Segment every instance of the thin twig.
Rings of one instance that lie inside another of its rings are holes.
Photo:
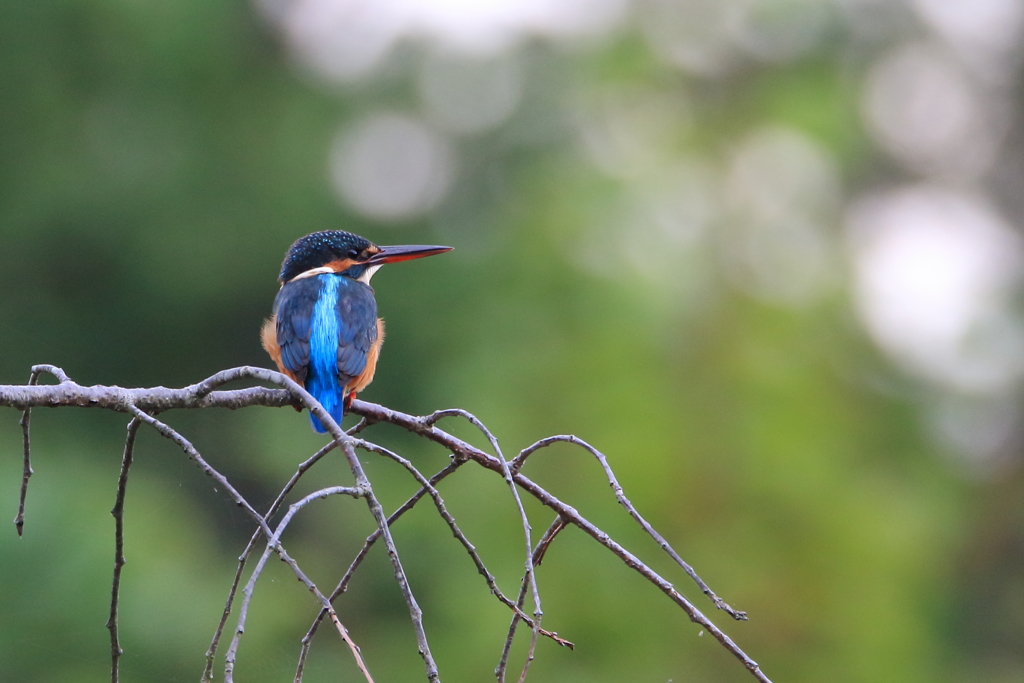
[[[209,476],[215,479],[239,507],[243,508],[257,523],[266,537],[270,539],[274,539],[274,533],[269,527],[265,518],[259,514],[231,484],[223,475],[207,463],[191,443],[182,435],[165,423],[143,412],[129,403],[128,408],[137,418],[153,427],[162,435],[175,442]],[[285,550],[282,544],[278,540],[272,548],[292,570],[296,576],[318,600],[323,607],[333,611],[329,601],[301,569],[297,563]],[[229,661],[225,669],[226,680],[230,683],[232,679],[233,662]],[[357,485],[356,489],[361,491],[360,497],[371,495],[368,488]],[[332,620],[341,630],[345,629],[335,615]],[[316,404],[320,413],[329,419],[329,414]],[[351,443],[344,443],[351,449]],[[340,432],[335,424],[334,429]]]
[[[641,527],[690,577],[704,594],[709,597],[718,609],[723,610],[736,620],[747,620],[747,612],[735,610],[713,592],[690,565],[682,559],[674,549],[640,514],[626,496],[609,464],[605,455],[585,441],[573,435],[556,435],[541,440],[524,449],[512,462],[510,466],[513,472],[519,472],[530,455],[554,443],[565,442],[580,446],[594,456],[601,466],[618,502]]]
[[[290,506],[288,511],[268,540],[266,547],[243,590],[243,599],[240,606],[237,627],[225,657],[225,683],[232,683],[237,651],[244,631],[249,606],[255,589],[255,585],[263,570],[271,554],[284,552],[280,542],[281,536],[299,510],[313,501],[336,495],[346,495],[355,498],[361,498],[365,492],[359,488],[347,487],[329,487],[310,494]],[[326,607],[341,637],[351,650],[358,666],[368,683],[374,683],[359,650],[328,600],[317,590],[311,588]]]
[[[462,532],[453,516],[449,513],[438,491],[409,460],[375,443],[357,440],[357,447],[383,455],[397,462],[407,469],[431,497],[439,513],[451,530],[454,536],[463,546],[473,561],[478,571],[484,578],[491,593],[501,602],[507,606],[533,629],[533,620],[521,610],[521,604],[518,605],[505,596],[498,586],[495,578],[484,564],[475,547]],[[573,644],[550,631],[539,629],[540,634],[552,639],[561,646],[573,649]],[[393,522],[389,518],[389,525]]]
[[[346,591],[349,582],[371,548],[380,537],[380,530],[376,528],[366,539],[362,547],[329,597],[331,604],[342,594]],[[301,647],[294,679],[294,683],[301,683],[305,664],[314,636],[327,613],[327,609],[322,609],[301,641]],[[389,526],[414,506],[427,493],[427,489],[422,488],[411,497],[390,516],[387,521]],[[452,473],[467,461],[463,459],[454,459],[446,467],[431,477],[429,481],[432,485],[437,483]]]
[[[116,389],[114,396],[102,392],[85,403],[77,402],[72,405],[95,405],[102,401],[110,408],[143,415],[143,419],[184,448],[188,441],[159,421],[151,422],[139,408],[152,402],[159,411],[173,407],[196,407],[210,405],[237,407],[254,404],[301,405],[316,416],[343,450],[358,487],[366,491],[364,498],[381,532],[396,580],[407,604],[417,641],[418,650],[424,663],[428,681],[438,683],[439,677],[422,622],[422,611],[413,594],[389,529],[382,506],[376,497],[354,450],[351,439],[312,395],[290,378],[279,372],[248,366],[219,372],[196,384],[181,390],[166,390],[161,391]],[[275,384],[284,388],[290,396],[287,401],[267,390],[252,389],[229,392],[215,392],[218,387],[239,379],[255,379]],[[229,493],[257,522],[269,538],[270,532],[265,519],[248,504],[223,476],[215,475]],[[41,397],[22,391],[24,387],[0,387],[0,397],[14,405],[36,402]],[[215,471],[202,461],[201,467],[212,476]],[[7,388],[13,389],[11,397],[3,396]],[[183,401],[184,405],[167,405]],[[197,463],[202,460],[195,451]],[[80,400],[81,394],[73,390]],[[300,571],[295,564],[293,571]]]
[[[30,416],[32,408],[26,407],[19,422],[22,429],[23,443],[23,468],[18,511],[14,520],[16,531],[20,538],[23,534],[25,505],[29,481],[34,472],[31,466]],[[29,381],[30,385],[35,384],[38,376],[34,368]]]
[[[741,662],[754,677],[763,683],[770,683],[770,679],[761,671],[757,662],[752,659],[730,638],[716,626],[694,605],[675,589],[672,583],[663,578],[573,508],[551,494],[521,473],[514,473],[513,478],[517,485],[568,522],[581,529],[599,543],[607,548],[630,568],[638,573],[664,593],[686,613],[690,620],[704,628],[728,651]],[[382,422],[387,422],[404,428],[440,444],[454,454],[469,458],[486,468],[502,473],[502,466],[498,459],[478,449],[457,437],[424,422],[424,419],[367,402],[357,400],[352,403],[350,412]]]
[[[462,417],[478,428],[486,437],[494,450],[495,456],[500,465],[500,470],[512,495],[520,515],[523,528],[525,545],[525,565],[523,583],[529,585],[533,596],[534,606],[531,640],[519,683],[524,681],[529,667],[534,658],[537,641],[541,630],[542,612],[540,595],[535,576],[533,560],[533,546],[531,536],[531,526],[512,476],[512,472],[502,453],[497,439],[477,417],[462,409],[439,410],[423,419],[424,424],[433,427],[440,418],[453,416]],[[516,608],[522,608],[517,603]]]
[[[548,548],[555,537],[567,524],[561,518],[557,516],[539,541],[533,553],[533,567],[539,567]],[[504,683],[509,653],[510,653],[518,623],[522,617],[514,613],[498,664],[495,670],[495,675],[499,683]],[[524,578],[521,582],[520,590],[517,599],[516,604],[520,609],[524,603],[528,585]]]
[[[18,512],[14,521],[17,533],[20,538],[23,534],[25,505],[29,480],[34,472],[31,466],[30,421],[31,406],[26,406],[19,421],[23,435],[23,471],[20,491]],[[42,364],[31,367],[28,387],[37,385],[39,375],[44,372],[51,374],[61,383],[70,382],[70,380],[63,370],[55,366]]]
[[[236,570],[221,617],[210,645],[206,654],[206,666],[201,679],[202,683],[211,683],[213,679],[213,671],[217,649],[226,623],[230,615],[234,599],[247,559],[258,541],[263,535],[262,529],[257,529],[239,558]],[[296,471],[271,505],[264,517],[268,519],[274,516],[285,498],[298,482],[301,477],[309,468],[337,446],[337,442],[331,441],[308,459],[299,465]],[[364,424],[367,420],[363,420],[358,424]]]
[[[186,454],[189,458],[195,462],[206,475],[214,479],[220,488],[224,490],[237,506],[241,508],[253,518],[268,537],[273,534],[263,516],[259,514],[222,474],[208,464],[188,439],[171,427],[157,418],[147,414],[131,404],[128,410],[139,419],[154,428],[158,433],[176,443]]]
[[[437,670],[427,646],[422,624],[422,614],[413,596],[389,531],[388,523],[356,456],[351,439],[345,435],[318,403],[301,387],[281,374],[260,368],[243,367],[219,372],[197,384],[179,389],[155,388],[133,389],[105,386],[83,387],[56,373],[60,385],[0,386],[0,405],[24,410],[38,406],[54,407],[63,406],[96,407],[131,413],[180,445],[255,521],[265,535],[271,538],[266,519],[254,510],[223,477],[202,460],[184,437],[146,413],[155,413],[178,408],[224,407],[233,409],[255,405],[305,407],[326,425],[334,441],[342,446],[359,488],[365,485],[367,503],[387,548],[398,583],[406,600],[429,681],[438,681]],[[553,511],[565,522],[577,526],[664,593],[685,611],[691,620],[709,632],[762,683],[770,683],[757,664],[668,582],[571,507],[519,472],[511,469],[503,457],[490,455],[439,429],[426,418],[416,417],[358,400],[353,403],[351,412],[374,422],[389,422],[436,442],[452,452],[455,464],[470,459],[486,468],[502,474],[513,490],[519,488]],[[217,390],[225,383],[244,379],[273,383],[284,390],[256,387],[227,391]],[[282,547],[279,553],[308,588],[316,589]],[[529,557],[526,564],[531,581],[535,580]],[[444,411],[433,420],[461,412]],[[51,371],[52,366],[36,366],[42,371]],[[23,473],[23,489],[28,481]]]
[[[539,567],[542,563],[551,544],[556,536],[568,526],[567,522],[561,517],[556,517],[543,536],[538,543],[534,553],[534,563],[535,567]]]
[[[122,568],[126,562],[123,551],[124,545],[123,533],[124,529],[124,506],[129,470],[133,461],[133,454],[136,435],[142,422],[134,417],[128,424],[126,438],[118,481],[114,506],[111,513],[115,520],[115,553],[111,595],[110,614],[106,625],[110,632],[111,650],[111,683],[119,683],[119,659],[123,652],[119,645],[118,626],[118,613],[119,591]]]

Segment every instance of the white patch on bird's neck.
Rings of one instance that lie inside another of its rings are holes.
[[[365,284],[369,285],[372,277],[381,267],[384,264],[379,264],[375,265],[371,265],[359,276],[358,281],[362,282]]]
[[[288,281],[293,282],[297,280],[306,278],[321,274],[330,274],[336,272],[328,266],[321,266],[323,267],[314,268],[303,272]]]
[[[322,274],[338,274],[338,271],[328,266],[321,266],[303,272],[291,279],[290,282]],[[356,279],[363,283],[369,285],[372,277],[383,264],[378,264],[367,267],[361,275]]]

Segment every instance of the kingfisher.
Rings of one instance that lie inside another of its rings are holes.
[[[282,284],[273,304],[273,314],[262,326],[261,343],[281,372],[303,386],[339,424],[355,396],[372,381],[384,338],[384,323],[377,315],[377,307],[370,281],[381,265],[425,257],[450,251],[452,247],[419,245],[379,246],[360,236],[340,230],[313,232],[295,241],[287,251],[278,280]],[[310,413],[313,430],[320,433],[327,432],[320,420]]]

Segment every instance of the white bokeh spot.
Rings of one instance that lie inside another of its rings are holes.
[[[1005,391],[1024,375],[1024,328],[1010,309],[1010,299],[1020,282],[1024,258],[1021,239],[983,198],[926,186],[865,198],[853,206],[847,218],[855,273],[855,301],[868,330],[880,347],[911,371],[955,390],[985,394]]]
[[[911,170],[959,179],[976,179],[991,167],[1004,128],[993,118],[991,104],[955,58],[936,45],[913,44],[902,47],[878,60],[869,71],[863,94],[863,112],[869,132],[879,145]]]
[[[395,113],[379,113],[371,116],[340,132],[332,146],[330,157],[330,170],[333,187],[344,201],[358,212],[368,217],[384,220],[406,219],[422,215],[437,205],[450,188],[454,176],[455,158],[449,143],[441,136],[417,119]]]
[[[499,126],[513,114],[520,102],[523,88],[523,76],[521,66],[513,53],[490,56],[473,56],[448,52],[435,52],[426,56],[421,66],[417,81],[418,90],[426,113],[430,120],[445,130],[458,135],[470,135],[482,133]]]

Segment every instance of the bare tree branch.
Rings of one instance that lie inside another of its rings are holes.
[[[127,433],[117,487],[115,503],[111,513],[115,520],[115,553],[111,595],[110,614],[106,625],[110,632],[112,661],[111,668],[111,683],[119,683],[119,659],[123,652],[120,647],[118,633],[118,607],[121,572],[126,560],[123,553],[124,543],[123,533],[124,529],[123,513],[129,470],[133,461],[133,455],[135,440],[141,421],[133,417],[127,428]]]
[[[357,458],[350,439],[311,395],[289,378],[279,373],[261,368],[245,366],[217,373],[199,383],[180,389],[155,388],[149,389],[128,389],[102,386],[84,387],[70,380],[57,385],[37,386],[18,386],[0,385],[0,405],[24,409],[37,406],[62,406],[99,407],[131,413],[177,444],[210,476],[254,519],[268,539],[272,533],[263,517],[248,504],[223,476],[207,464],[187,440],[167,425],[147,414],[179,408],[217,407],[238,408],[253,405],[301,405],[317,416],[342,448],[358,487],[366,489],[365,498],[381,532],[398,583],[407,603],[417,640],[418,650],[423,660],[429,682],[439,682],[436,664],[433,659],[422,623],[422,612],[413,596],[379,502],[376,498]],[[285,391],[254,388],[223,392],[214,390],[226,383],[241,379],[255,379],[285,387]],[[281,549],[280,554],[305,584],[312,585],[291,558]],[[331,604],[324,597],[324,607]]]
[[[380,504],[373,492],[354,450],[352,439],[340,427],[331,416],[305,389],[283,374],[263,369],[246,366],[218,373],[203,381],[186,389],[186,399],[202,401],[216,388],[236,379],[249,378],[258,379],[282,386],[309,411],[316,415],[342,449],[355,479],[356,487],[361,489],[381,533],[397,581],[407,603],[417,640],[419,652],[426,668],[428,681],[439,682],[437,667],[433,659],[422,622],[422,612],[411,590]],[[255,519],[268,539],[272,534],[264,518],[255,511],[222,476],[207,465],[184,438],[158,421],[151,421],[132,403],[128,403],[129,412],[136,414],[183,447],[187,444],[189,455],[199,463],[207,473],[216,478],[236,501]],[[321,594],[278,544],[278,551],[282,558],[291,565],[294,572],[317,596],[325,608],[332,610],[329,600]]]
[[[232,582],[222,615],[206,655],[206,667],[201,679],[202,683],[210,683],[213,679],[213,669],[219,641],[231,612],[233,602],[247,559],[258,541],[262,536],[262,529],[257,529],[239,558],[234,578]],[[284,499],[291,491],[304,473],[323,457],[337,446],[336,442],[332,441],[300,465],[271,505],[265,517],[269,519],[277,512]],[[366,424],[364,419],[360,424]],[[348,433],[354,433],[355,428]]]
[[[381,537],[379,528],[367,537],[362,547],[330,596],[329,600],[333,603],[337,598],[347,590],[348,584],[376,541]],[[323,619],[327,614],[327,610],[323,608],[316,618],[306,634],[301,641],[301,648],[294,680],[294,683],[301,683],[306,659],[312,644],[312,639]],[[427,492],[427,488],[422,488],[394,512],[387,520],[389,526],[414,506]],[[434,485],[452,473],[467,461],[463,459],[456,459],[431,478],[428,483]]]
[[[243,590],[243,600],[239,611],[238,624],[233,638],[226,655],[226,679],[230,681],[236,659],[237,650],[244,630],[249,605],[255,589],[255,585],[270,555],[279,548],[281,536],[298,511],[313,501],[333,495],[346,495],[357,499],[366,495],[364,490],[352,487],[329,487],[310,494],[290,506],[288,512],[278,525],[268,542],[265,550],[252,573],[249,580]],[[327,602],[329,613],[341,637],[349,647],[361,672],[369,683],[374,682],[362,658],[360,650],[352,640],[348,632],[327,600],[316,591],[322,602]]]
[[[431,496],[440,515],[449,526],[454,536],[464,547],[476,566],[478,571],[484,578],[491,592],[501,602],[512,609],[518,618],[526,622],[531,628],[535,628],[535,622],[521,610],[522,605],[513,602],[503,594],[497,585],[495,577],[487,569],[475,548],[458,526],[454,518],[448,511],[437,489],[414,467],[410,461],[381,446],[359,439],[357,446],[371,452],[379,453],[397,462],[407,469],[421,485],[421,491],[424,490]],[[552,639],[560,645],[573,649],[573,644],[561,638],[555,633],[541,629],[538,624],[536,628],[538,633]],[[389,517],[389,525],[393,523]]]
[[[352,433],[378,422],[391,423],[440,444],[452,453],[452,463],[427,480],[408,460],[380,446],[347,435],[303,388],[282,374],[259,368],[243,367],[222,371],[196,384],[179,389],[159,387],[143,389],[77,385],[55,366],[34,366],[28,386],[0,386],[0,405],[23,410],[24,460],[21,497],[16,525],[20,534],[24,521],[24,499],[30,474],[29,410],[34,407],[78,406],[103,408],[132,414],[135,428],[144,422],[175,443],[255,521],[257,529],[241,557],[219,626],[207,654],[203,681],[212,681],[212,669],[220,636],[228,617],[246,560],[261,536],[268,541],[260,561],[247,583],[235,637],[226,660],[226,678],[230,681],[246,609],[257,579],[270,553],[277,553],[318,600],[322,610],[304,639],[295,680],[299,682],[311,639],[324,615],[330,616],[342,639],[349,645],[365,678],[372,680],[359,653],[331,604],[344,591],[351,577],[377,539],[382,537],[397,581],[407,604],[429,682],[440,681],[422,625],[422,613],[413,595],[389,530],[391,525],[426,495],[430,495],[440,514],[469,555],[491,590],[514,614],[496,674],[502,682],[516,626],[520,619],[530,625],[533,634],[519,681],[525,680],[540,634],[571,647],[570,643],[539,627],[542,615],[535,571],[552,541],[567,524],[580,528],[679,605],[693,621],[709,632],[760,681],[771,683],[753,660],[666,580],[571,507],[522,474],[521,468],[531,453],[561,440],[583,447],[599,461],[619,503],[716,605],[737,619],[746,618],[715,595],[692,569],[637,511],[625,495],[604,455],[582,440],[571,436],[549,437],[530,446],[511,461],[505,461],[496,438],[474,415],[459,409],[440,411],[424,417],[415,417],[371,403],[355,401],[350,411],[363,417]],[[153,415],[172,409],[219,407],[234,409],[255,405],[304,407],[322,421],[333,441],[301,465],[264,516],[255,510],[221,474],[209,465],[186,438]],[[435,485],[470,460],[501,475],[508,484],[523,523],[526,557],[519,595],[515,603],[503,595],[475,549],[447,511]],[[328,495],[356,495],[365,498],[377,525],[330,597],[324,596],[283,548],[280,537],[293,516],[313,500]],[[386,518],[356,455],[356,446],[398,461],[421,485],[418,492]],[[341,447],[355,480],[355,486],[322,489],[293,504],[275,530],[268,523],[303,474],[332,448]],[[123,499],[135,433],[130,425],[115,509],[118,530],[111,614],[113,681],[117,681],[116,594],[123,554]],[[493,447],[493,456],[435,427],[440,418],[462,416],[481,430]],[[556,520],[534,547],[530,539],[530,526],[518,491],[523,490],[556,514]],[[222,386],[237,379],[270,383],[284,389],[257,387],[221,391]],[[41,386],[34,383],[42,372],[54,375],[60,384]],[[533,619],[521,609],[528,590],[534,597]]]
[[[628,566],[652,583],[683,609],[693,622],[703,627],[745,666],[758,680],[765,682],[769,681],[754,661],[696,607],[677,591],[675,587],[572,508],[520,473],[514,473],[513,478],[515,483],[568,522],[578,527],[612,552]],[[502,466],[495,458],[428,423],[425,418],[420,418],[362,401],[354,401],[352,412],[379,422],[389,422],[425,437],[442,445],[456,454],[460,454],[491,470],[502,472]]]
[[[201,683],[210,683],[213,679],[213,669],[219,641],[231,612],[233,602],[247,559],[258,541],[262,536],[262,530],[257,528],[239,559],[234,578],[232,582],[222,615],[206,655],[206,664]],[[271,505],[265,517],[270,519],[278,511],[284,499],[292,490],[304,474],[318,461],[338,445],[336,441],[331,441],[299,466]],[[346,432],[350,436],[356,434],[370,423],[365,418]],[[317,624],[327,612],[323,610]],[[335,596],[331,595],[332,603]]]
[[[139,419],[154,427],[160,433],[178,444],[192,460],[196,462],[205,473],[215,479],[239,507],[243,508],[256,521],[263,533],[268,539],[268,547],[278,554],[290,567],[296,576],[329,612],[342,637],[348,643],[352,643],[345,628],[341,623],[328,600],[302,570],[297,563],[285,550],[278,537],[269,527],[266,521],[241,495],[222,474],[210,466],[189,441],[175,430],[159,420],[147,415],[133,406],[129,406],[130,411]],[[232,683],[234,667],[234,651],[237,647],[237,640],[232,643],[232,649],[226,658],[225,673],[225,683]],[[366,489],[357,485],[358,497],[365,497],[371,494]],[[353,642],[351,645],[361,669],[366,670]],[[241,620],[235,637],[240,636],[244,624]],[[317,406],[320,412],[329,417],[326,411]]]
[[[519,621],[522,617],[520,613],[513,614],[513,616],[498,664],[495,670],[495,675],[499,683],[505,683],[505,674],[509,655]],[[532,557],[534,569],[541,564],[545,552],[558,533],[565,528],[565,523],[559,516],[552,523],[539,541]],[[519,594],[515,605],[521,608],[525,600],[526,593],[529,586],[524,575],[521,585]],[[524,667],[523,678],[526,673],[526,667]]]
[[[24,523],[24,512],[29,480],[33,473],[31,465],[30,418],[30,407],[26,406],[19,422],[23,433],[23,473],[20,492],[18,512],[14,521],[18,535],[22,536]],[[36,365],[31,368],[30,377],[28,382],[29,386],[37,385],[39,375],[44,372],[51,374],[61,383],[70,381],[64,371],[54,366],[46,365]]]
[[[736,620],[747,620],[747,613],[733,609],[713,592],[689,564],[685,562],[671,546],[639,513],[625,495],[607,460],[606,456],[585,441],[573,435],[558,435],[545,438],[524,449],[513,461],[510,466],[513,472],[519,472],[528,457],[535,452],[554,443],[565,442],[580,446],[593,455],[601,465],[618,502],[658,544],[691,578],[706,596],[712,600],[716,607],[726,612]]]
[[[436,412],[424,419],[424,423],[433,426],[442,417],[461,416],[479,429],[487,438],[501,467],[501,472],[510,490],[519,512],[524,531],[525,553],[525,564],[523,584],[528,585],[533,596],[534,606],[531,640],[520,681],[524,681],[530,664],[533,660],[543,614],[541,607],[541,601],[534,568],[530,523],[513,479],[511,470],[502,453],[497,439],[481,421],[469,412],[459,409],[451,409]],[[515,603],[515,611],[521,611],[522,601]]]

